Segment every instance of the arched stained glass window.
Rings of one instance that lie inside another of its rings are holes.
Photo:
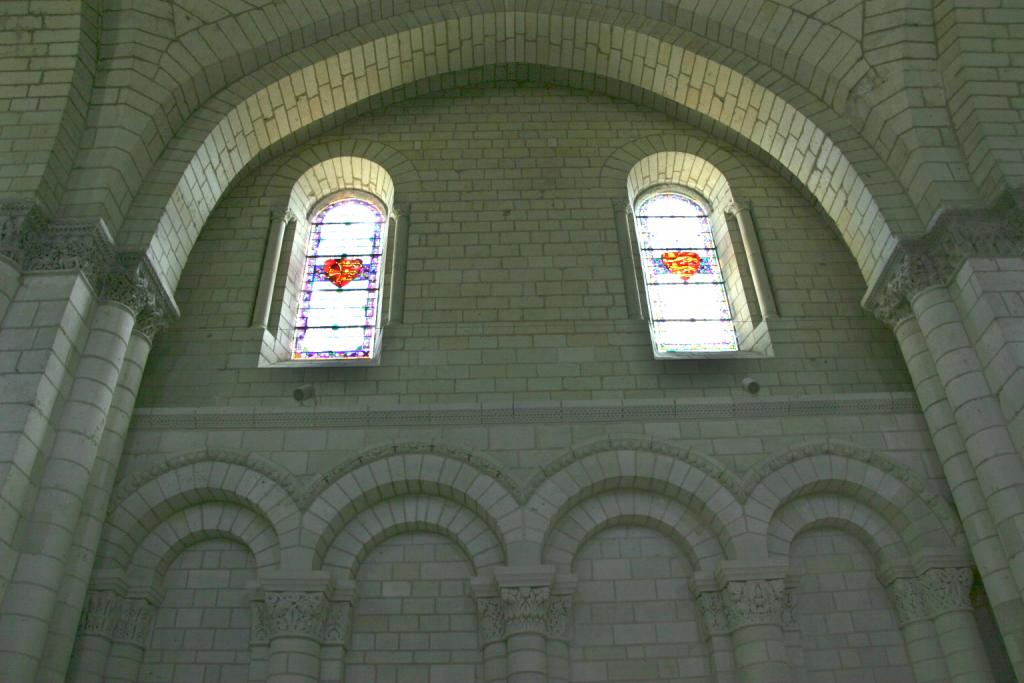
[[[641,196],[635,207],[636,229],[649,312],[652,340],[656,356],[666,357],[681,353],[738,351],[737,338],[720,264],[707,213],[702,205],[678,188],[661,188]]]
[[[362,196],[348,194],[331,201],[315,215],[310,229],[297,312],[292,357],[296,360],[319,359],[373,359],[378,353],[380,335],[379,319],[386,238],[386,214],[381,204]]]

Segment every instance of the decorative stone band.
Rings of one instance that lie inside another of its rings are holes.
[[[546,637],[558,640],[569,640],[572,617],[572,595],[551,595],[549,587],[507,587],[500,589],[500,597],[481,597],[477,599],[478,620],[482,645],[503,640],[506,636],[518,633],[543,633]]]
[[[1024,212],[1014,199],[1006,199],[996,209],[981,211],[950,211],[943,214],[930,233],[922,238],[900,242],[891,256],[885,271],[864,301],[864,306],[891,327],[911,315],[910,300],[919,292],[931,286],[944,285],[954,278],[965,259],[976,256],[1021,256],[1024,252]]]
[[[347,646],[351,623],[352,603],[348,601],[325,601],[322,626],[318,640],[324,645],[338,645]],[[289,633],[274,633],[269,609],[267,603],[264,599],[254,599],[251,604],[252,611],[251,616],[250,643],[254,645],[268,645],[273,635],[293,635]]]
[[[146,647],[156,609],[144,598],[127,598],[109,590],[103,591],[90,591],[87,596],[86,604],[79,626],[80,633],[101,636],[113,641],[126,643],[142,648]]]
[[[272,640],[278,637],[293,637],[306,638],[319,641],[323,639],[327,608],[327,601],[323,592],[291,591],[266,591],[265,598],[266,624],[268,639]]]
[[[721,594],[727,621],[730,632],[750,625],[767,624],[782,625],[783,608],[786,601],[784,579],[759,579],[727,582]]]

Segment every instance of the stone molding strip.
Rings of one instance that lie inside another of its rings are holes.
[[[213,430],[412,426],[479,424],[590,423],[633,421],[675,421],[721,419],[800,417],[831,415],[866,415],[921,412],[914,393],[895,393],[852,394],[797,397],[767,397],[756,399],[701,399],[646,401],[538,402],[495,405],[481,404],[427,408],[414,407],[330,409],[260,408],[137,408],[131,427],[136,430]]]

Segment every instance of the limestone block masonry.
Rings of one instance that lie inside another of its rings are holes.
[[[1008,683],[1024,679],[1024,11],[1019,0],[763,0],[482,0],[310,2],[306,0],[8,0],[0,3],[0,683],[912,683]],[[311,243],[355,227],[314,225],[318,210],[341,197],[371,198],[388,230],[368,254],[347,254],[381,284],[372,306],[345,306],[367,280],[320,282],[340,308],[314,312],[326,337],[352,337],[341,322],[365,315],[379,345],[369,363],[349,357],[296,360],[292,351]],[[634,215],[647,196],[682,192],[707,212],[700,239],[676,235]],[[687,344],[730,319],[737,351],[654,351],[652,330]],[[680,321],[661,320],[666,299],[689,301]]]

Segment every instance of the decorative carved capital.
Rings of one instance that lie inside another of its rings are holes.
[[[798,604],[797,595],[795,589],[791,587],[786,587],[783,593],[783,599],[781,613],[781,625],[784,630],[793,631],[799,629],[798,615],[797,612]]]
[[[79,624],[79,633],[102,636],[111,640],[121,613],[121,598],[114,591],[106,590],[101,591],[91,590],[87,593],[86,601]]]
[[[971,596],[971,589],[973,585],[973,571],[969,568],[933,568],[924,572],[920,582],[925,606],[929,614],[933,617],[953,611],[972,609]]]
[[[329,644],[347,645],[351,625],[352,604],[347,601],[333,601],[328,602],[325,616],[322,643]]]
[[[546,632],[547,602],[550,596],[550,588],[546,587],[517,586],[519,587],[501,587],[500,594],[502,602],[506,631],[510,633],[521,632]]]
[[[505,624],[504,613],[501,599],[490,597],[482,597],[477,599],[477,605],[478,621],[482,645],[502,640],[505,635]]]
[[[115,255],[112,240],[103,222],[97,221],[49,223],[23,232],[21,236],[21,267],[28,271],[81,271],[94,286],[98,286],[101,278],[115,263]]]
[[[785,591],[784,581],[780,579],[755,579],[742,581],[729,581],[722,592],[722,598],[725,608],[730,631],[747,626],[758,624],[772,624],[781,625]]]
[[[270,637],[270,624],[266,604],[262,599],[254,600],[251,603],[250,645],[265,645],[269,643]]]
[[[24,254],[29,236],[38,232],[45,224],[45,220],[41,211],[35,203],[30,201],[4,202],[0,207],[0,254],[20,265],[24,263]]]
[[[269,639],[283,636],[308,638],[321,641],[323,635],[327,603],[324,592],[288,591],[284,592],[268,591],[265,596]]]
[[[914,578],[898,578],[888,585],[888,594],[893,605],[897,621],[901,627],[913,622],[928,618],[928,612],[925,606],[920,579]]]
[[[545,621],[546,635],[550,638],[567,641],[570,637],[570,628],[572,620],[572,595],[554,595],[548,600]]]
[[[149,639],[150,631],[155,614],[155,608],[144,599],[140,598],[124,598],[121,603],[120,617],[112,635],[114,640],[145,648]]]
[[[708,635],[725,635],[729,633],[729,626],[728,619],[721,593],[717,591],[699,593],[696,597],[696,603],[701,615],[704,628]]]
[[[922,238],[902,241],[893,252],[885,272],[873,288],[864,305],[890,327],[912,314],[910,302],[916,294],[929,287],[946,285],[955,277],[965,259],[976,256],[1006,257],[1024,255],[1024,221],[1019,207],[1014,204],[1008,208],[989,211],[950,211],[942,215],[933,230]]]

